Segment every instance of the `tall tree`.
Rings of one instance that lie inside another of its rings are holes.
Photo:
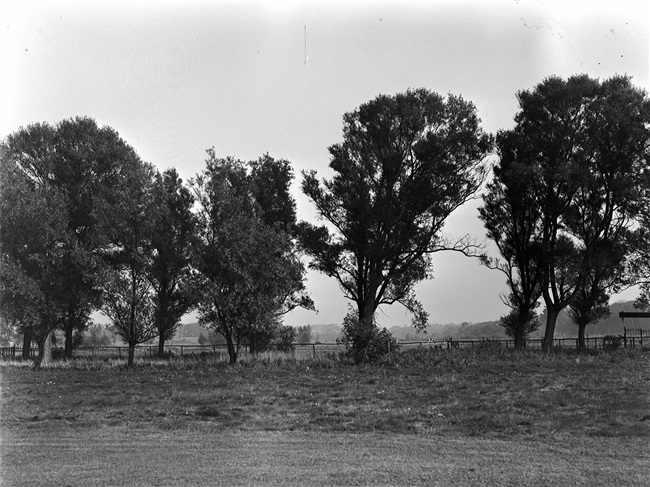
[[[175,169],[170,169],[156,175],[153,187],[154,202],[151,239],[152,253],[151,262],[148,273],[148,278],[154,292],[154,317],[158,333],[159,344],[158,351],[160,358],[164,355],[164,343],[173,337],[180,325],[181,319],[195,304],[196,294],[193,284],[191,263],[193,246],[196,233],[196,218],[192,211],[194,199],[189,189],[184,186]]]
[[[151,165],[140,162],[132,171],[122,189],[122,197],[114,209],[117,218],[111,247],[106,256],[108,264],[105,268],[103,312],[110,318],[114,332],[122,338],[129,348],[127,367],[134,367],[135,346],[157,337],[157,329],[154,317],[154,295],[148,278],[153,253],[152,240],[155,203],[152,189],[154,170]]]
[[[486,227],[488,236],[495,244],[502,259],[483,257],[483,263],[491,268],[500,270],[505,276],[510,292],[501,299],[512,311],[500,321],[514,339],[516,348],[523,348],[528,334],[532,332],[537,324],[536,312],[542,292],[541,242],[540,238],[541,212],[530,189],[539,178],[537,168],[531,165],[513,163],[518,151],[511,132],[500,132],[495,140],[500,158],[499,163],[494,168],[494,177],[487,187],[487,191],[483,197],[484,205],[479,210],[481,219]]]
[[[60,191],[28,175],[4,147],[0,151],[0,312],[2,319],[17,326],[31,342],[32,338],[37,342],[39,353],[35,363],[37,367],[49,361],[46,346],[52,332],[61,322],[64,310],[64,283],[66,272],[62,258],[70,244],[71,236],[66,224],[65,200]]]
[[[470,245],[467,239],[449,243],[440,235],[446,218],[474,195],[484,179],[485,168],[482,162],[491,147],[491,137],[483,132],[473,104],[451,94],[446,99],[423,88],[391,96],[381,96],[344,115],[343,142],[330,147],[330,167],[335,173],[333,179],[319,182],[315,171],[303,173],[302,190],[314,203],[321,216],[330,226],[316,226],[306,222],[299,223],[301,244],[312,259],[310,266],[336,279],[345,296],[355,302],[361,325],[355,347],[367,347],[375,329],[373,318],[379,305],[398,302],[414,313],[414,324],[419,327],[426,326],[427,314],[415,296],[413,286],[430,275],[430,254],[447,249],[469,251]]]
[[[60,253],[66,277],[58,283],[65,288],[59,295],[65,300],[62,312],[61,325],[65,333],[65,354],[71,357],[75,334],[79,337],[89,322],[90,313],[99,306],[101,296],[99,283],[101,263],[99,256],[106,245],[113,227],[111,220],[113,213],[111,209],[117,202],[117,191],[122,185],[125,168],[133,164],[135,153],[111,127],[99,127],[93,119],[84,116],[61,121],[54,126],[46,123],[29,125],[8,136],[5,142],[6,155],[33,181],[44,187],[56,189],[64,200],[63,207],[66,211],[66,226],[71,237]]]
[[[521,189],[532,195],[541,215],[536,233],[542,249],[539,260],[542,271],[542,293],[547,310],[547,320],[543,345],[544,351],[552,347],[557,316],[586,284],[598,261],[595,257],[603,246],[618,239],[626,229],[640,193],[639,175],[647,171],[648,102],[644,92],[632,86],[629,78],[614,77],[602,83],[585,75],[578,75],[565,80],[557,77],[548,78],[532,90],[518,93],[520,109],[515,118],[516,127],[507,134],[513,148],[499,164],[511,166],[532,167],[540,175],[536,181],[510,181],[510,187],[526,185]]]
[[[197,265],[201,278],[201,294],[198,307],[201,322],[224,336],[226,340],[231,363],[236,363],[241,345],[271,325],[279,329],[279,320],[283,314],[297,306],[314,307],[305,292],[303,279],[304,270],[290,236],[273,219],[265,220],[266,214],[256,199],[257,181],[249,175],[245,164],[232,158],[220,159],[210,148],[205,171],[196,178],[194,189],[200,206],[199,215],[201,240],[197,254]]]

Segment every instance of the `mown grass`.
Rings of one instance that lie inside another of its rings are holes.
[[[198,437],[201,448],[218,436],[245,435],[264,438],[280,435],[310,439],[326,437],[335,445],[360,436],[371,441],[406,438],[420,446],[441,441],[467,448],[476,441],[511,446],[514,457],[526,446],[539,454],[549,448],[573,444],[577,456],[599,455],[614,449],[623,461],[630,461],[637,466],[626,474],[630,484],[650,478],[650,361],[647,353],[621,350],[610,354],[579,355],[563,352],[547,355],[535,351],[521,352],[486,347],[472,350],[439,350],[417,349],[394,354],[385,363],[369,366],[355,366],[336,360],[297,361],[279,356],[233,367],[197,357],[164,361],[140,360],[132,371],[118,361],[73,360],[40,370],[8,364],[0,366],[2,377],[2,446],[40,438],[80,438],[93,438],[99,433],[115,439],[136,430],[139,438],[177,438],[180,444]],[[533,458],[502,460],[504,471],[516,471],[507,462],[532,462]],[[599,470],[615,471],[618,463],[610,458]],[[361,483],[373,484],[385,482],[369,473]],[[387,484],[405,484],[398,474],[388,477]],[[328,477],[333,484],[345,485],[334,477]],[[3,468],[12,470],[5,457]],[[338,454],[336,445],[329,455]],[[403,479],[411,478],[405,469]]]

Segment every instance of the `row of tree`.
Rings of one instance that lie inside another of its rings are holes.
[[[611,293],[640,282],[642,290],[637,306],[647,308],[649,294],[650,250],[650,103],[645,92],[633,86],[629,78],[617,76],[601,82],[583,75],[567,79],[549,78],[532,90],[520,92],[518,96],[520,109],[515,119],[516,127],[497,133],[496,148],[499,159],[494,168],[494,178],[488,186],[480,213],[490,238],[496,243],[501,259],[484,259],[486,264],[502,271],[506,275],[510,293],[503,300],[512,310],[501,322],[514,338],[517,346],[522,346],[526,335],[538,327],[536,307],[542,298],[548,312],[542,348],[551,348],[558,314],[567,307],[579,330],[579,344],[584,349],[585,327],[610,314],[608,304]]]
[[[247,344],[253,353],[260,350],[276,337],[291,342],[294,330],[281,327],[280,316],[297,306],[314,307],[306,294],[303,281],[304,267],[298,256],[294,233],[296,226],[295,203],[288,190],[293,176],[289,162],[265,156],[251,163],[219,158],[209,149],[205,170],[186,186],[173,168],[161,173],[144,161],[109,127],[100,127],[90,118],[74,118],[55,125],[35,124],[9,135],[1,146],[0,185],[0,239],[2,246],[0,274],[1,316],[4,324],[24,332],[26,349],[33,338],[39,346],[39,365],[52,332],[57,329],[65,331],[65,354],[70,357],[75,344],[79,343],[94,311],[100,310],[110,318],[114,332],[129,346],[129,366],[133,365],[135,346],[158,336],[161,355],[165,341],[174,335],[187,311],[197,308],[202,322],[226,337],[231,362],[235,363],[241,344]]]
[[[334,278],[356,307],[346,319],[344,339],[360,362],[392,340],[375,322],[376,310],[383,304],[401,303],[414,314],[414,327],[426,327],[428,316],[414,292],[414,286],[431,275],[431,254],[449,250],[480,257],[483,263],[504,273],[511,292],[503,300],[513,311],[501,321],[520,347],[528,333],[539,326],[536,309],[543,298],[547,311],[544,349],[551,348],[557,314],[569,305],[583,337],[585,327],[606,312],[609,294],[627,285],[642,283],[641,305],[648,303],[649,289],[644,279],[650,265],[650,100],[625,77],[617,76],[601,82],[584,75],[567,79],[550,77],[532,90],[518,93],[519,107],[514,128],[491,135],[483,132],[475,106],[461,97],[440,95],[424,89],[379,97],[344,115],[343,141],[330,147],[332,180],[319,180],[315,171],[303,173],[302,190],[314,203],[325,225],[296,221],[295,202],[289,191],[293,175],[289,162],[265,156],[250,163],[219,157],[209,149],[205,170],[185,186],[173,168],[161,174],[145,162],[111,128],[99,128],[91,118],[68,119],[55,126],[35,124],[8,136],[2,146],[0,213],[2,319],[32,334],[41,348],[50,332],[58,326],[66,332],[66,353],[71,353],[75,336],[87,326],[92,310],[100,309],[109,316],[117,333],[130,345],[129,365],[136,345],[158,335],[161,349],[189,309],[198,309],[201,323],[224,336],[233,363],[242,344],[247,344],[254,353],[275,337],[293,332],[281,326],[281,316],[296,307],[314,308],[305,291],[301,252],[309,256],[309,266]],[[446,217],[476,195],[489,174],[488,155],[498,156],[479,214],[501,257],[487,258],[482,246],[466,236],[452,241],[441,234]]]
[[[381,96],[344,116],[344,142],[330,147],[333,180],[318,181],[314,172],[304,174],[303,191],[313,200],[329,227],[302,222],[300,232],[304,248],[313,259],[311,266],[337,279],[345,295],[356,303],[355,320],[346,319],[343,336],[361,360],[376,341],[384,343],[390,339],[375,326],[374,317],[379,305],[400,302],[414,313],[414,326],[423,328],[428,318],[413,292],[413,286],[430,275],[432,254],[442,250],[454,250],[480,257],[484,264],[504,272],[510,291],[502,300],[513,310],[500,321],[521,348],[527,335],[539,326],[536,309],[543,298],[548,314],[542,348],[547,351],[552,347],[557,316],[567,305],[578,326],[583,348],[586,327],[608,313],[609,294],[634,284],[642,284],[638,307],[647,307],[650,295],[647,276],[650,272],[650,104],[646,92],[633,86],[629,77],[615,76],[602,82],[584,75],[567,78],[550,77],[531,90],[518,93],[519,108],[513,129],[500,131],[493,137],[482,132],[474,105],[450,94],[446,99],[425,90],[413,90],[393,97]],[[485,156],[495,153],[498,157],[479,214],[501,257],[491,258],[466,237],[453,241],[443,238],[441,230],[448,215],[475,195],[486,178]]]

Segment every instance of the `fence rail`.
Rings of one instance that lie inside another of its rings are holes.
[[[650,330],[625,328],[623,335],[590,337],[585,338],[585,344],[588,349],[609,349],[621,347],[630,348],[642,348],[650,346]],[[450,339],[401,342],[400,346],[404,349],[419,347],[427,347],[443,349],[467,348],[493,346],[503,346],[507,348],[514,348],[514,339]],[[343,345],[336,343],[300,343],[294,345],[294,350],[289,352],[293,358],[299,359],[320,358],[335,358],[346,349]],[[171,344],[165,346],[165,352],[178,356],[200,356],[206,354],[215,355],[227,362],[228,354],[226,345],[179,345]],[[128,346],[103,346],[101,347],[77,347],[74,352],[75,357],[124,358],[128,357]],[[563,337],[554,339],[553,346],[559,348],[578,348],[579,341],[576,337],[567,338]],[[22,348],[16,346],[0,348],[0,358],[17,358],[22,357]],[[150,345],[141,345],[136,347],[136,356],[141,357],[146,356],[155,357],[158,352],[158,346]],[[525,347],[529,349],[539,349],[542,345],[542,338],[537,339],[528,339],[525,343]],[[241,349],[240,358],[245,358],[249,356],[248,351]],[[30,358],[34,358],[37,354],[37,350],[33,347],[30,351]],[[62,349],[55,347],[53,353],[62,355]]]

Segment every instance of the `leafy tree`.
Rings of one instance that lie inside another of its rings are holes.
[[[250,163],[251,192],[261,211],[261,217],[265,224],[289,233],[293,232],[296,222],[296,204],[290,192],[290,188],[293,177],[293,173],[290,162],[286,160],[277,160],[266,154],[256,161]]]
[[[275,325],[283,314],[298,306],[313,307],[305,292],[303,278],[304,270],[290,236],[276,225],[272,226],[265,222],[261,205],[255,199],[254,185],[244,163],[231,158],[219,159],[212,148],[208,153],[207,168],[193,183],[199,205],[200,237],[197,254],[197,267],[201,278],[199,305],[200,322],[223,335],[226,340],[231,364],[236,362],[241,344],[252,339],[270,325]]]
[[[284,352],[288,352],[293,351],[295,347],[294,345],[296,341],[296,329],[290,326],[281,325],[276,333],[275,341],[275,345],[278,351]]]
[[[196,218],[192,212],[194,199],[189,189],[184,186],[175,169],[170,169],[161,174],[156,174],[153,185],[154,206],[153,211],[151,244],[152,254],[148,274],[148,278],[154,293],[154,318],[158,334],[158,352],[160,357],[164,356],[164,342],[172,338],[180,326],[182,317],[195,305],[196,292],[193,286],[191,261],[192,257],[192,248],[196,233]]]
[[[58,251],[61,264],[65,269],[65,279],[59,279],[61,304],[59,322],[66,335],[65,355],[71,357],[75,333],[81,333],[88,324],[90,315],[100,304],[101,293],[99,284],[101,264],[100,255],[108,242],[112,227],[112,208],[116,202],[117,190],[122,185],[124,168],[132,164],[135,152],[110,127],[99,127],[93,119],[85,117],[64,120],[53,126],[46,123],[29,125],[8,136],[4,144],[6,154],[32,182],[40,187],[55,190],[62,196],[61,208],[65,208],[65,226],[68,232],[67,244]]]
[[[33,337],[38,346],[39,353],[35,363],[37,368],[51,359],[46,348],[53,330],[60,325],[63,315],[65,295],[63,283],[66,273],[62,257],[70,244],[71,237],[66,225],[64,197],[59,190],[31,177],[17,162],[5,146],[0,151],[0,240],[1,244],[0,265],[0,312],[2,320],[18,327],[25,335],[24,348],[29,354],[29,345]]]
[[[95,324],[90,326],[87,330],[82,343],[86,346],[95,347],[100,347],[109,346],[112,344],[112,340],[107,331],[103,326],[98,324]]]
[[[133,170],[122,191],[122,198],[114,210],[117,216],[113,244],[110,253],[107,257],[109,264],[106,268],[105,275],[103,312],[110,318],[115,333],[122,338],[129,348],[127,367],[134,367],[135,346],[157,337],[157,329],[154,317],[155,311],[154,297],[149,279],[149,269],[153,252],[152,240],[155,203],[152,190],[154,171],[149,164],[139,163]]]
[[[650,310],[650,204],[641,210],[639,217],[639,226],[630,236],[630,241],[631,255],[629,259],[626,263],[626,270],[629,276],[640,285],[640,293],[634,303],[634,307],[641,310],[646,311]],[[650,173],[648,179],[646,198],[650,195]]]
[[[620,239],[626,230],[640,194],[640,175],[647,172],[648,102],[644,92],[633,87],[629,79],[617,76],[603,82],[581,75],[564,80],[557,77],[548,78],[532,90],[518,93],[520,109],[515,118],[516,127],[502,136],[508,140],[508,151],[502,154],[501,164],[507,167],[519,167],[521,174],[528,170],[538,173],[537,179],[509,180],[508,189],[518,184],[532,199],[538,210],[539,218],[535,225],[535,239],[542,246],[536,263],[542,270],[542,294],[547,310],[547,320],[543,345],[544,351],[552,347],[557,316],[586,284],[598,261],[596,257],[600,248]]]
[[[420,328],[426,326],[427,314],[415,297],[414,285],[430,275],[432,253],[449,249],[467,252],[473,248],[467,238],[451,243],[444,240],[441,233],[446,218],[475,194],[484,179],[485,168],[482,162],[491,147],[491,138],[482,131],[474,104],[450,94],[446,99],[424,88],[390,96],[380,96],[344,116],[343,142],[330,147],[330,167],[335,173],[333,179],[319,182],[315,170],[304,174],[302,190],[314,203],[321,216],[330,226],[316,226],[302,221],[299,226],[301,245],[312,258],[310,266],[336,279],[347,298],[355,302],[360,326],[353,342],[360,356],[374,334],[374,315],[379,306],[399,302],[414,314],[414,325]]]
[[[500,318],[499,325],[503,327],[507,336],[514,339],[516,348],[523,348],[529,335],[538,329],[541,325],[536,312],[528,309],[528,315],[521,316],[522,308],[513,307],[508,314]]]
[[[313,338],[312,328],[309,324],[304,326],[301,326],[296,329],[296,339],[297,343],[310,343]]]
[[[509,335],[514,338],[516,348],[524,348],[526,337],[540,325],[534,320],[542,291],[541,240],[540,228],[541,222],[541,212],[534,195],[529,189],[540,178],[536,166],[516,162],[517,150],[513,132],[502,132],[497,135],[496,144],[500,158],[498,163],[494,168],[494,177],[492,182],[488,184],[486,193],[483,197],[484,205],[479,210],[481,218],[488,232],[488,237],[495,243],[502,259],[483,257],[484,264],[505,274],[510,293],[506,296],[502,296],[502,301],[513,310],[501,319],[501,324]]]
[[[218,335],[212,330],[208,330],[207,332],[200,332],[198,339],[198,343],[201,345],[209,345],[224,344],[223,338]]]

